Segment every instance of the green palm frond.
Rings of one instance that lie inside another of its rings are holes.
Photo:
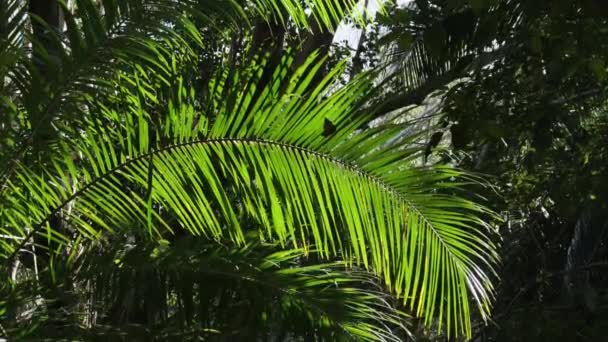
[[[309,28],[313,19],[321,30],[333,30],[342,19],[352,10],[356,8],[358,1],[354,0],[327,1],[319,0],[307,0],[304,2],[306,6],[302,6],[302,3],[298,1],[282,1],[276,2],[272,0],[253,0],[257,7],[262,13],[272,13],[274,19],[285,25],[288,19],[293,21],[299,26]],[[364,19],[359,10],[354,12],[355,19],[360,21]],[[307,8],[312,9],[310,16],[305,10]]]
[[[245,245],[239,247],[190,237],[180,239],[172,243],[166,241],[156,242],[149,239],[125,239],[115,236],[95,246],[74,260],[74,275],[69,280],[79,285],[69,296],[73,305],[68,310],[83,318],[91,328],[77,328],[72,332],[76,337],[91,339],[118,337],[125,334],[142,338],[190,338],[207,335],[211,338],[230,339],[269,340],[293,337],[305,337],[317,340],[367,340],[400,341],[407,332],[403,324],[408,317],[394,308],[388,294],[384,293],[375,278],[366,272],[347,270],[341,262],[301,264],[307,259],[303,250],[277,250],[276,245],[260,242],[250,235]],[[27,313],[9,312],[7,322],[16,322],[11,326],[4,327],[13,338],[34,338],[38,336],[53,336],[52,325],[47,323],[54,313],[40,306]],[[39,288],[23,286],[3,294],[5,298],[14,301],[31,299]],[[27,331],[26,326],[41,325],[29,336],[17,334]],[[13,302],[11,307],[20,307]],[[140,322],[133,325],[133,319]]]
[[[141,101],[152,101],[154,94],[140,86],[135,87],[129,106],[120,111],[105,106],[101,116],[107,122],[85,121],[83,135],[65,144],[50,167],[41,172],[23,167],[7,184],[6,197],[0,212],[1,234],[16,238],[2,240],[2,257],[7,264],[37,235],[51,242],[56,250],[78,250],[78,245],[97,240],[109,233],[120,234],[127,227],[140,227],[154,237],[163,239],[183,231],[217,241],[226,240],[243,247],[249,232],[256,232],[265,241],[277,241],[282,248],[301,250],[324,259],[342,258],[347,265],[360,267],[381,277],[384,285],[430,326],[436,318],[440,332],[444,324],[448,335],[471,335],[469,302],[475,303],[484,318],[489,312],[492,288],[488,274],[496,260],[495,249],[488,239],[489,231],[484,219],[493,215],[483,206],[454,194],[465,173],[445,167],[414,168],[409,158],[412,154],[405,139],[393,139],[401,134],[403,127],[391,127],[381,130],[358,130],[371,117],[357,111],[371,87],[368,76],[362,75],[337,91],[331,85],[343,70],[343,64],[335,68],[312,90],[307,86],[321,65],[315,55],[293,75],[287,75],[291,59],[287,56],[260,97],[254,99],[256,77],[262,69],[253,65],[249,71],[237,74],[232,84],[249,86],[224,88],[225,77],[220,76],[211,82],[206,113],[195,113],[187,99],[197,99],[190,89],[181,89],[178,98],[169,105],[164,120],[156,125]],[[60,213],[69,226],[71,236],[54,228],[48,219]],[[336,132],[328,137],[322,133],[326,118],[337,126]],[[141,78],[135,74],[127,75],[135,86]]]
[[[7,86],[6,92],[11,96],[9,106],[12,112],[14,131],[7,135],[13,142],[2,153],[3,168],[2,175],[10,173],[15,163],[23,158],[31,147],[38,148],[42,145],[54,141],[59,131],[66,127],[76,129],[77,120],[86,112],[91,98],[111,90],[106,80],[117,71],[135,63],[141,67],[161,73],[167,68],[163,63],[167,56],[184,49],[189,41],[201,43],[201,38],[196,30],[183,14],[186,4],[170,6],[170,2],[133,0],[123,1],[104,1],[100,7],[92,0],[76,1],[75,7],[69,8],[61,1],[66,27],[65,32],[56,32],[50,28],[44,40],[27,30],[28,25],[16,26],[12,35],[26,41],[12,50],[21,57],[9,68],[3,68],[1,76]],[[26,6],[12,5],[9,9],[8,15],[26,22]],[[48,28],[46,22],[32,14],[29,21]]]
[[[231,0],[223,1],[127,0],[123,1],[107,0],[98,2],[93,0],[77,0],[71,8],[61,1],[65,22],[65,32],[56,32],[40,18],[26,13],[27,6],[18,1],[4,0],[1,23],[8,29],[1,32],[0,76],[6,84],[4,89],[15,98],[2,98],[12,124],[21,123],[18,127],[6,132],[9,137],[0,157],[5,166],[0,174],[0,178],[13,170],[14,162],[23,158],[31,147],[31,139],[38,145],[44,145],[55,140],[60,129],[73,128],[92,98],[113,90],[107,81],[116,70],[127,69],[133,64],[161,75],[167,71],[166,61],[171,54],[189,47],[207,43],[189,19],[193,19],[218,31],[236,29],[249,24],[250,8],[270,21],[286,12],[297,26],[309,27],[312,20],[320,22],[322,27],[331,28],[330,24],[340,21],[354,6],[355,1],[329,3],[322,1],[315,1],[303,6],[297,1],[258,0],[241,4]],[[28,32],[29,22],[48,28],[44,39]],[[287,25],[287,17],[280,17],[282,24]],[[192,49],[184,49],[194,58]],[[219,22],[229,24],[220,27]]]

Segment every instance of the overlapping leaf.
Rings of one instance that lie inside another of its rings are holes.
[[[353,6],[355,1],[337,2],[314,1],[303,6],[297,1],[256,0],[242,4],[235,1],[155,0],[106,0],[98,2],[91,0],[78,0],[69,8],[65,2],[61,2],[65,21],[65,32],[58,33],[33,14],[30,21],[46,27],[49,37],[43,41],[28,31],[26,7],[19,1],[3,0],[0,24],[8,29],[0,31],[0,49],[1,53],[0,76],[7,85],[0,100],[6,104],[4,111],[11,115],[11,124],[17,126],[11,131],[6,131],[7,141],[0,158],[5,165],[0,171],[0,178],[14,170],[14,162],[23,159],[32,146],[32,138],[38,145],[56,141],[57,127],[72,129],[91,98],[112,90],[107,81],[116,70],[127,68],[133,63],[161,74],[167,71],[163,62],[172,54],[189,46],[207,43],[192,22],[192,18],[217,30],[228,30],[248,24],[250,15],[247,10],[252,9],[268,20],[279,17],[286,26],[289,16],[298,27],[308,28],[314,19],[327,29],[334,27]],[[218,26],[218,22],[228,22],[228,27]],[[185,49],[193,59],[192,50]]]
[[[392,306],[389,294],[384,293],[374,277],[368,273],[354,270],[347,270],[341,263],[302,263],[306,258],[303,250],[277,251],[275,244],[261,243],[251,233],[242,247],[228,246],[195,238],[188,238],[171,243],[165,240],[159,242],[145,237],[130,240],[126,244],[117,243],[120,239],[94,246],[74,259],[81,288],[70,295],[74,304],[69,310],[99,323],[88,329],[78,328],[74,333],[77,337],[90,339],[101,338],[116,338],[125,334],[147,338],[195,338],[202,335],[211,338],[231,338],[266,339],[276,336],[296,337],[302,334],[309,338],[332,340],[338,339],[399,341],[406,331],[403,325],[407,317]],[[14,337],[29,338],[44,335],[37,331],[30,335],[24,334],[28,326],[45,323],[53,313],[38,307],[8,332]],[[146,315],[157,317],[153,331],[146,331],[144,326],[129,324],[128,318],[138,312],[143,302],[146,307]],[[11,292],[6,296],[14,301],[27,300],[33,291],[25,287]],[[81,309],[81,303],[98,309],[90,311]],[[166,300],[173,297],[178,306]],[[9,315],[19,315],[15,310],[10,310]],[[396,330],[392,331],[383,328],[389,325]],[[20,306],[13,302],[11,308]],[[243,331],[244,326],[252,329]]]

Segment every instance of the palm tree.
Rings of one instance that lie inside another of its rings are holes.
[[[8,0],[3,3],[2,72],[2,121],[3,165],[0,213],[1,298],[2,334],[14,339],[187,339],[204,338],[226,340],[404,340],[413,317],[422,317],[425,325],[449,336],[471,336],[471,303],[485,319],[489,313],[492,288],[489,275],[496,260],[488,223],[495,215],[461,192],[466,183],[479,182],[476,177],[445,166],[418,167],[413,160],[422,152],[412,144],[420,134],[403,135],[404,124],[389,123],[368,128],[374,114],[368,100],[376,91],[373,72],[360,74],[343,87],[334,86],[345,68],[342,62],[320,74],[327,56],[315,52],[302,63],[286,52],[268,81],[261,82],[268,60],[263,56],[240,63],[216,66],[201,79],[198,67],[207,36],[199,32],[221,36],[254,14],[281,25],[332,27],[354,3],[314,1],[307,10],[297,1],[210,2],[204,13],[197,10],[203,1],[131,0],[122,2],[81,0],[73,7],[63,5],[65,33],[32,16],[20,2]],[[28,34],[32,22],[38,22],[46,39]]]

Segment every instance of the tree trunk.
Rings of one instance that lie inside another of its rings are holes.
[[[361,55],[363,51],[366,38],[366,32],[367,26],[362,26],[360,35],[354,55],[352,59],[352,66],[350,74],[351,81],[363,68],[363,62],[361,58]],[[369,0],[364,0],[364,10],[369,6]],[[367,17],[368,16],[364,15],[364,21],[367,22]]]
[[[255,27],[252,40],[252,44],[247,61],[251,61],[256,56],[263,58],[269,58],[266,66],[256,86],[257,86],[253,99],[250,104],[250,108],[252,108],[263,91],[266,86],[271,82],[273,74],[276,69],[280,64],[283,53],[283,46],[286,33],[285,27],[278,23],[269,24],[264,21],[259,21]]]
[[[63,16],[58,0],[30,0],[28,8],[32,25],[33,45],[32,61],[39,75],[38,83],[41,92],[52,92],[53,86],[58,70],[52,70],[58,66],[61,51],[54,41],[54,36],[61,33],[63,22]],[[49,289],[47,307],[51,314],[49,318],[55,334],[62,337],[70,336],[71,332],[65,329],[65,323],[73,319],[71,309],[71,284],[68,270],[55,268],[56,282],[48,271],[43,271],[40,275],[40,281],[45,289]],[[30,119],[32,123],[32,142],[35,151],[43,151],[48,142],[53,140],[55,135],[52,123],[53,118],[47,115],[46,110],[39,110],[47,104],[30,108]],[[33,243],[40,248],[35,248],[36,258],[42,269],[46,268],[50,263],[57,245],[40,236],[44,234],[40,233],[33,236]],[[63,232],[63,217],[58,213],[49,219],[50,226],[59,232]],[[34,153],[33,158],[37,158],[40,163],[45,163],[43,155]],[[49,100],[49,93],[41,95],[41,99]]]
[[[314,51],[318,51],[320,57],[327,56],[334,38],[334,33],[340,23],[338,22],[334,22],[330,30],[321,27],[317,20],[311,15],[308,19],[311,24],[311,29],[300,48],[297,55],[296,55],[292,69],[295,70],[304,64],[307,59]],[[321,69],[314,79],[311,82],[308,89],[314,89],[326,74],[326,70]],[[352,10],[344,0],[339,0],[336,5],[340,6],[344,11],[344,13],[348,13]]]
[[[30,0],[29,5],[29,11],[31,19],[34,40],[40,44],[40,48],[46,50],[50,57],[58,56],[59,52],[52,44],[52,35],[60,32],[63,21],[60,7],[57,0]],[[41,58],[41,49],[34,49],[33,54],[33,59],[39,71],[43,77],[46,75],[48,64]]]

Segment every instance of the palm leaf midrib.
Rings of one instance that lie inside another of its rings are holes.
[[[254,144],[275,146],[289,150],[303,152],[306,154],[317,157],[338,165],[370,180],[378,185],[383,189],[392,193],[393,195],[403,197],[397,190],[393,189],[378,177],[371,174],[351,163],[349,163],[327,154],[307,148],[269,139],[250,137],[252,138],[207,138],[181,143],[173,144],[156,149],[151,149],[150,151],[130,158],[128,155],[124,156],[125,160],[112,167],[101,175],[94,178],[72,194],[66,198],[49,213],[46,218],[38,223],[31,229],[29,234],[23,239],[21,244],[7,260],[10,262],[20,250],[42,226],[46,222],[60,211],[69,203],[77,198],[89,189],[93,187],[99,182],[110,177],[119,171],[135,163],[151,159],[156,155],[187,147],[198,145],[222,143],[254,143]]]
[[[56,214],[66,205],[77,198],[98,183],[135,163],[153,159],[155,155],[163,154],[186,147],[199,145],[226,144],[253,144],[279,147],[285,150],[299,151],[307,155],[321,159],[336,165],[365,178],[370,182],[378,186],[383,190],[388,192],[400,200],[424,222],[424,227],[429,229],[457,268],[463,271],[463,267],[462,260],[452,253],[449,245],[443,240],[442,236],[433,224],[419,208],[413,203],[407,199],[406,195],[393,188],[385,182],[379,177],[370,173],[351,163],[346,162],[330,155],[326,154],[307,148],[293,145],[282,142],[259,138],[208,138],[182,143],[174,144],[157,149],[152,149],[146,153],[140,154],[132,158],[122,157],[126,159],[105,172],[100,176],[94,178],[72,194],[66,198],[47,215],[45,219],[34,226],[25,239],[21,241],[21,244],[8,259],[8,261],[12,260],[16,254],[30,239],[35,234],[39,231],[43,224]]]

